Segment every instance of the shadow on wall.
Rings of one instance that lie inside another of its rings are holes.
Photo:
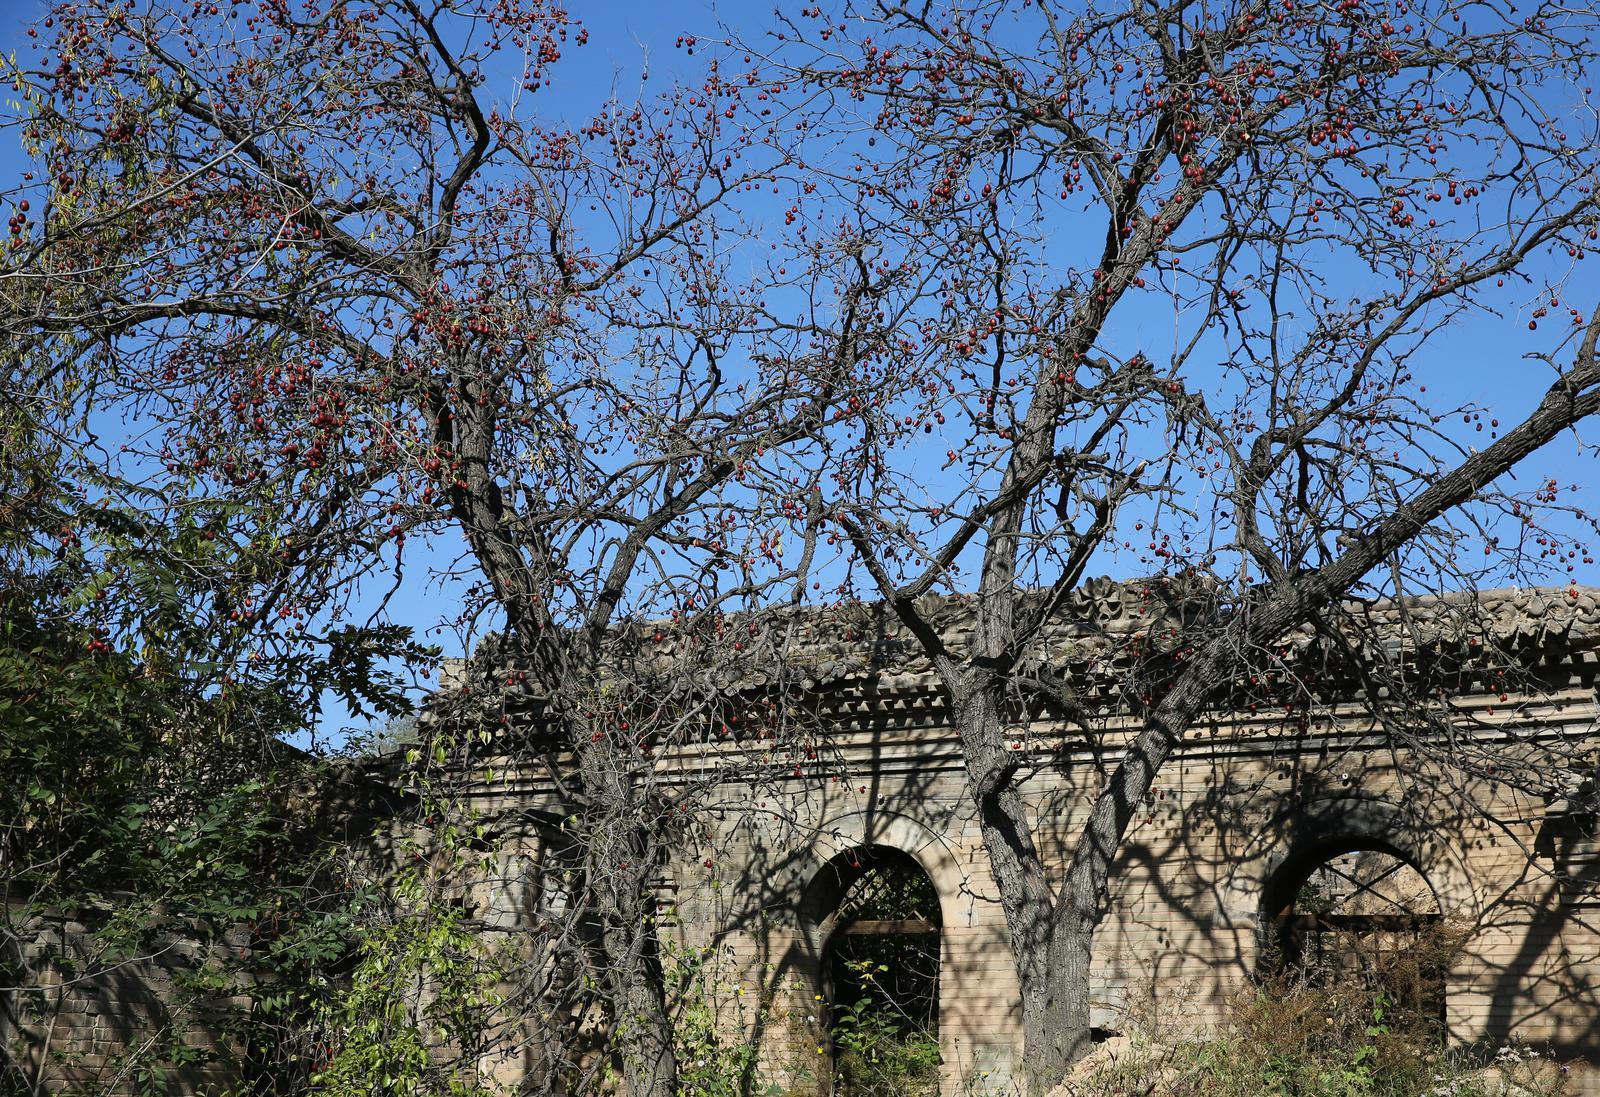
[[[1558,803],[1539,820],[1532,845],[1532,857],[1524,859],[1521,874],[1496,897],[1479,921],[1486,943],[1473,954],[1472,982],[1488,982],[1479,1020],[1485,1039],[1504,1045],[1514,1034],[1551,1048],[1560,1059],[1583,1059],[1600,1069],[1600,853],[1595,814]]]
[[[134,1092],[141,1075],[147,1073],[163,1093],[218,1092],[241,1081],[245,1055],[233,1034],[242,1001],[210,985],[203,973],[216,952],[240,948],[246,941],[242,933],[208,945],[173,931],[157,932],[132,954],[109,951],[96,934],[110,912],[85,911],[72,918],[37,916],[7,928],[13,936],[11,962],[5,965],[6,994],[0,995],[0,1032],[8,1052],[0,1090],[47,1093],[68,1090],[101,1093]]]
[[[1600,1063],[1600,901],[1595,890],[1600,871],[1590,816],[1536,804],[1504,804],[1494,819],[1464,804],[1488,801],[1442,794],[1413,781],[1398,790],[1399,803],[1382,797],[1399,783],[1392,770],[1375,767],[1341,773],[1337,781],[1302,774],[1295,783],[1296,801],[1247,838],[1228,890],[1236,909],[1257,894],[1256,956],[1281,958],[1309,948],[1398,950],[1434,922],[1452,939],[1448,970],[1440,972],[1437,1009],[1450,1042],[1494,1051],[1517,1042],[1548,1049],[1564,1060]],[[1343,892],[1327,890],[1331,870],[1346,869]],[[1307,908],[1330,901],[1326,911]]]
[[[1253,983],[1266,956],[1314,952],[1337,966],[1400,953],[1438,924],[1461,932],[1455,961],[1412,990],[1414,1010],[1436,1016],[1453,1041],[1497,1048],[1515,1040],[1550,1049],[1564,1059],[1600,1062],[1600,855],[1592,815],[1513,804],[1493,820],[1460,797],[1369,756],[1281,752],[1251,765],[1194,750],[1166,773],[1121,851],[1113,879],[1112,908],[1097,942],[1096,1023],[1106,1034],[1123,1028],[1130,1009],[1179,1014],[1191,1029],[1222,1021],[1229,998]],[[957,775],[934,760],[920,772],[897,768],[893,743],[878,752],[865,804],[837,789],[799,791],[807,805],[749,850],[727,892],[760,897],[728,922],[722,940],[751,942],[751,968],[764,972],[764,1000],[777,1003],[799,983],[835,1005],[828,919],[850,881],[837,858],[853,849],[886,846],[917,855],[982,860],[982,847],[946,839],[960,825]],[[1009,983],[1010,952],[992,900],[984,900],[995,937],[983,956],[944,944],[939,993],[943,1003],[985,1001]],[[1088,795],[1082,766],[1037,778],[1031,789],[1041,817],[1054,822],[1046,854],[1064,860]],[[948,870],[928,870],[947,909],[986,876],[983,865],[953,863]],[[973,1063],[959,1063],[953,1025],[942,1024],[947,1092],[971,1078]],[[837,1042],[815,1026],[802,1037],[827,1047]],[[810,844],[781,841],[808,832]]]
[[[1393,951],[1428,921],[1465,926],[1465,948],[1443,981],[1444,1017],[1452,1039],[1499,1044],[1519,1037],[1570,1058],[1600,1059],[1600,900],[1595,893],[1600,861],[1591,815],[1510,801],[1492,817],[1472,806],[1501,801],[1470,795],[1370,747],[1259,737],[1219,724],[1222,734],[1195,742],[1166,767],[1123,844],[1112,876],[1111,911],[1096,940],[1095,1025],[1113,1033],[1141,1008],[1197,1029],[1222,1021],[1229,997],[1247,987],[1274,946],[1336,953],[1347,944]],[[904,702],[906,716],[856,714],[834,757],[779,787],[733,789],[694,818],[670,872],[675,929],[697,955],[714,955],[728,975],[706,987],[718,1025],[760,1051],[743,1060],[747,1088],[776,1083],[794,1093],[817,1092],[830,1083],[841,1050],[834,1023],[840,1002],[840,911],[853,886],[881,864],[917,865],[938,900],[903,920],[932,924],[938,911],[937,1021],[944,1092],[1005,1087],[1020,1030],[1009,941],[969,810],[958,742],[937,727],[939,712]],[[1099,781],[1093,758],[1068,746],[1042,755],[1025,789],[1038,814],[1043,856],[1064,864]],[[920,924],[872,928],[915,936],[928,931]]]

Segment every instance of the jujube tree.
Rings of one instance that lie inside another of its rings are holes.
[[[414,755],[426,766],[440,750],[463,777],[483,754],[549,759],[572,842],[572,929],[550,937],[570,949],[565,960],[531,962],[540,1016],[586,1017],[574,1039],[607,1033],[631,1093],[672,1093],[678,1072],[654,929],[655,887],[675,823],[717,775],[684,787],[657,780],[659,755],[714,733],[724,718],[715,666],[748,662],[758,648],[724,626],[730,611],[796,597],[812,555],[773,552],[778,528],[820,532],[809,500],[826,462],[812,443],[818,423],[863,406],[861,306],[871,281],[827,245],[789,267],[752,255],[760,203],[788,158],[753,79],[708,63],[701,83],[630,102],[610,99],[572,120],[540,112],[541,91],[586,32],[552,4],[306,4],[265,1],[228,9],[69,3],[51,11],[33,55],[11,74],[28,107],[21,133],[40,170],[19,192],[3,277],[4,317],[19,388],[73,408],[76,444],[89,452],[84,423],[117,423],[124,442],[107,461],[122,474],[220,507],[206,534],[265,554],[273,573],[314,581],[263,584],[226,609],[243,634],[317,634],[372,571],[402,576],[419,540],[459,534],[473,579],[450,616],[494,627],[496,659],[474,662],[476,723],[442,732]],[[551,1083],[587,1084],[607,1062],[546,1048]],[[645,617],[670,622],[678,686],[647,653],[654,633],[623,627]],[[810,301],[810,319],[777,319],[767,295]],[[781,736],[776,715],[762,722],[769,743]]]
[[[862,475],[835,484],[819,505],[852,549],[861,592],[890,606],[937,671],[965,751],[970,798],[999,887],[1021,987],[1027,1085],[1042,1093],[1089,1047],[1091,953],[1119,847],[1185,733],[1210,706],[1236,702],[1286,705],[1291,725],[1326,703],[1283,639],[1305,626],[1394,693],[1380,713],[1399,748],[1428,751],[1479,774],[1493,763],[1419,733],[1449,723],[1448,707],[1398,659],[1389,665],[1363,605],[1420,592],[1471,591],[1484,579],[1564,582],[1593,528],[1562,483],[1510,478],[1538,449],[1600,409],[1599,320],[1573,276],[1597,245],[1593,19],[1551,4],[1526,10],[1447,3],[1138,3],[1082,8],[997,2],[940,5],[846,4],[803,7],[759,45],[778,72],[828,103],[829,143],[808,145],[826,209],[849,208],[871,262],[894,274],[884,304],[904,319],[880,353],[924,382],[886,401],[840,448]],[[1112,652],[1137,732],[1109,738],[1091,679],[1052,665],[1047,642],[1092,568],[1151,577],[1152,598],[1175,599],[1178,625]],[[1093,805],[1057,871],[1021,787],[1037,764],[1020,722],[1042,705],[1112,756],[1088,781]],[[1481,331],[1509,312],[1523,328],[1528,362],[1474,363],[1516,391],[1515,413],[1435,399],[1451,380],[1451,330]],[[973,591],[977,618],[969,643],[950,647],[922,595]],[[1513,751],[1520,781],[1554,783],[1577,764],[1557,745],[1538,766]]]

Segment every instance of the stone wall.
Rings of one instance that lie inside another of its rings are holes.
[[[1524,694],[1476,687],[1454,697],[1456,725],[1397,738],[1379,729],[1363,704],[1326,704],[1313,719],[1221,712],[1190,730],[1131,826],[1112,875],[1111,910],[1095,939],[1094,1024],[1104,1034],[1151,1026],[1168,1036],[1197,1035],[1218,1024],[1258,971],[1294,873],[1327,856],[1362,849],[1386,851],[1421,873],[1438,914],[1464,942],[1445,980],[1444,1018],[1452,1041],[1497,1046],[1516,1040],[1553,1048],[1559,1057],[1600,1063],[1600,855],[1592,801],[1531,798],[1481,764],[1469,773],[1449,761],[1481,748],[1515,773],[1514,749],[1558,742],[1576,767],[1569,782],[1575,793],[1600,770],[1595,671],[1600,662],[1600,600],[1592,592],[1551,632],[1509,595],[1490,609],[1507,635],[1519,636],[1543,687]],[[840,644],[808,683],[824,736],[811,756],[755,784],[729,783],[687,817],[661,887],[660,925],[679,953],[702,962],[705,994],[728,1038],[758,1043],[764,1079],[796,1094],[815,1094],[830,1070],[825,964],[835,908],[854,849],[888,846],[915,859],[939,893],[941,947],[939,1015],[944,1093],[1013,1092],[1020,1055],[1020,1003],[1008,932],[967,790],[961,752],[938,689],[887,630],[875,645],[893,658],[862,659],[860,642]],[[51,1084],[123,1085],[127,1054],[152,1032],[215,1054],[201,1056],[173,1093],[220,1085],[230,1050],[216,999],[182,1006],[187,975],[205,966],[204,950],[176,938],[119,967],[72,960],[88,939],[83,925],[41,924],[31,940],[71,962],[59,970],[31,959],[37,986],[7,999],[6,1046],[70,1049]],[[513,936],[540,913],[541,837],[530,821],[565,814],[547,771],[525,760],[485,758],[465,790],[468,805],[496,823],[502,869],[469,889],[469,906],[488,932]],[[1046,864],[1063,867],[1102,778],[1134,725],[1106,701],[1097,754],[1069,730],[1041,718],[1016,724],[1020,788],[1035,817]],[[661,760],[669,782],[746,769],[763,744],[719,737]],[[486,1053],[479,1071],[513,1084],[540,1076],[535,1035],[519,1029]],[[343,806],[332,821],[376,868],[387,861],[396,834],[374,840],[383,813]],[[1088,626],[1058,638],[1069,653],[1103,642]],[[1589,1074],[1584,1092],[1600,1094],[1600,1076]]]
[[[1094,1023],[1104,1034],[1152,1024],[1171,1036],[1199,1034],[1218,1023],[1256,972],[1271,931],[1273,887],[1294,864],[1340,849],[1390,849],[1421,871],[1445,920],[1466,942],[1445,987],[1446,1022],[1454,1043],[1548,1045],[1562,1058],[1600,1062],[1600,856],[1590,817],[1566,803],[1531,800],[1492,778],[1473,778],[1444,764],[1427,746],[1398,750],[1355,705],[1301,727],[1263,718],[1224,714],[1192,730],[1124,842],[1113,875],[1112,910],[1095,939]],[[938,889],[942,918],[940,1017],[945,1093],[1012,1092],[1020,1056],[1020,1006],[1007,929],[966,791],[959,744],[934,698],[879,700],[859,711],[833,741],[834,754],[780,788],[729,792],[697,815],[670,870],[668,931],[713,966],[707,989],[727,1031],[759,1038],[764,1078],[797,1093],[812,1093],[829,1070],[822,958],[827,947],[829,880],[844,853],[863,846],[888,846],[914,856]],[[1599,747],[1592,665],[1585,663],[1539,694],[1462,703],[1462,732],[1503,749],[1503,740],[1551,738]],[[1048,862],[1062,866],[1099,781],[1095,758],[1049,724],[1020,729],[1017,747],[1037,761],[1021,788],[1036,813]],[[476,806],[491,814],[555,803],[539,772],[507,765],[476,790]],[[1590,1075],[1582,1092],[1600,1093],[1600,1076]],[[719,764],[704,755],[684,768]]]
[[[1111,1033],[1141,1022],[1184,1036],[1217,1024],[1256,970],[1269,932],[1268,898],[1275,878],[1292,861],[1340,848],[1391,848],[1417,867],[1432,888],[1445,921],[1465,934],[1464,951],[1446,980],[1448,1035],[1457,1043],[1549,1045],[1559,1056],[1600,1062],[1600,858],[1590,816],[1523,798],[1489,781],[1472,781],[1419,755],[1373,750],[1370,731],[1353,712],[1345,727],[1314,727],[1290,739],[1272,725],[1220,721],[1192,732],[1190,746],[1164,769],[1158,789],[1127,837],[1113,874],[1112,908],[1096,939],[1095,1025]],[[850,778],[827,791],[797,788],[781,812],[734,803],[710,838],[721,886],[692,859],[681,864],[682,932],[692,940],[723,945],[744,1001],[768,1000],[776,1025],[763,1050],[773,1076],[796,1081],[823,1041],[815,1005],[825,941],[801,900],[839,850],[886,845],[915,856],[939,889],[943,916],[940,1023],[948,1093],[1009,1088],[1020,1053],[1019,995],[1003,916],[948,731],[887,729],[847,743]],[[1023,786],[1049,842],[1046,858],[1062,866],[1095,787],[1093,759],[1080,756],[1061,766],[1048,729],[1033,728],[1034,745],[1059,762],[1039,769]],[[1544,735],[1593,733],[1594,692],[1587,682],[1523,707],[1517,716]]]
[[[239,1012],[251,1002],[235,979],[221,980],[221,952],[244,946],[244,935],[207,945],[175,928],[156,932],[134,946],[110,947],[104,930],[112,912],[100,908],[61,915],[31,915],[8,926],[14,944],[4,966],[7,989],[0,997],[0,1045],[7,1054],[4,1082],[21,1092],[109,1095],[152,1093],[177,1095],[234,1093],[242,1080],[243,1053],[232,1034]]]

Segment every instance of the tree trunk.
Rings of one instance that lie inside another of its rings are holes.
[[[1090,998],[1090,981],[1094,917],[1074,915],[1058,919],[1045,949],[1045,966],[1039,986],[1023,996],[1024,1062],[1027,1090],[1032,1095],[1044,1094],[1062,1080],[1071,1066],[1089,1051],[1092,1045]]]
[[[1092,1048],[1090,997],[1093,935],[1104,913],[1111,867],[1130,819],[1206,692],[1204,675],[1184,681],[1150,717],[1095,800],[1058,890],[1051,887],[1049,870],[1037,851],[1012,762],[1004,748],[1004,729],[997,691],[964,682],[956,708],[983,835],[1010,934],[1022,1002],[1024,1083],[1029,1094],[1042,1095],[1061,1082],[1069,1068]]]
[[[621,804],[595,829],[590,858],[591,878],[599,884],[595,893],[604,928],[601,940],[610,1000],[625,1091],[631,1097],[673,1097],[677,1090],[677,1064],[656,934],[653,884],[661,850],[649,828],[629,819],[628,804]]]
[[[977,804],[980,827],[1008,927],[1021,997],[1024,1043],[1022,1069],[1029,1094],[1043,1094],[1060,1081],[1069,1066],[1089,1050],[1089,964],[1094,912],[1090,905],[1086,917],[1063,919],[1033,837],[1024,801],[1014,782],[1015,762],[1006,750],[999,677],[946,667],[947,681],[954,679],[956,724],[962,736],[973,802]]]
[[[643,956],[629,963],[631,969],[621,973],[625,980],[621,1004],[625,1012],[618,1025],[625,1088],[630,1097],[672,1097],[677,1091],[677,1063],[673,1042],[673,1032],[658,973],[650,969],[653,965]],[[635,926],[635,933],[649,933],[649,926]],[[624,952],[628,957],[636,956],[634,952]]]

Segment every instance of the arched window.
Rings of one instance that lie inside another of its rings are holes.
[[[1288,861],[1275,876],[1266,898],[1272,936],[1269,963],[1273,973],[1310,986],[1350,985],[1353,981],[1386,994],[1392,1012],[1409,1020],[1435,1026],[1443,1024],[1446,954],[1441,935],[1441,911],[1435,892],[1418,868],[1400,850],[1367,839],[1327,844]]]
[[[810,902],[824,945],[819,973],[832,1049],[831,1091],[838,1097],[885,1097],[889,1094],[937,1094],[939,1083],[938,1005],[942,923],[937,893],[931,879],[912,857],[891,847],[865,846],[847,851],[830,860],[811,889]]]

